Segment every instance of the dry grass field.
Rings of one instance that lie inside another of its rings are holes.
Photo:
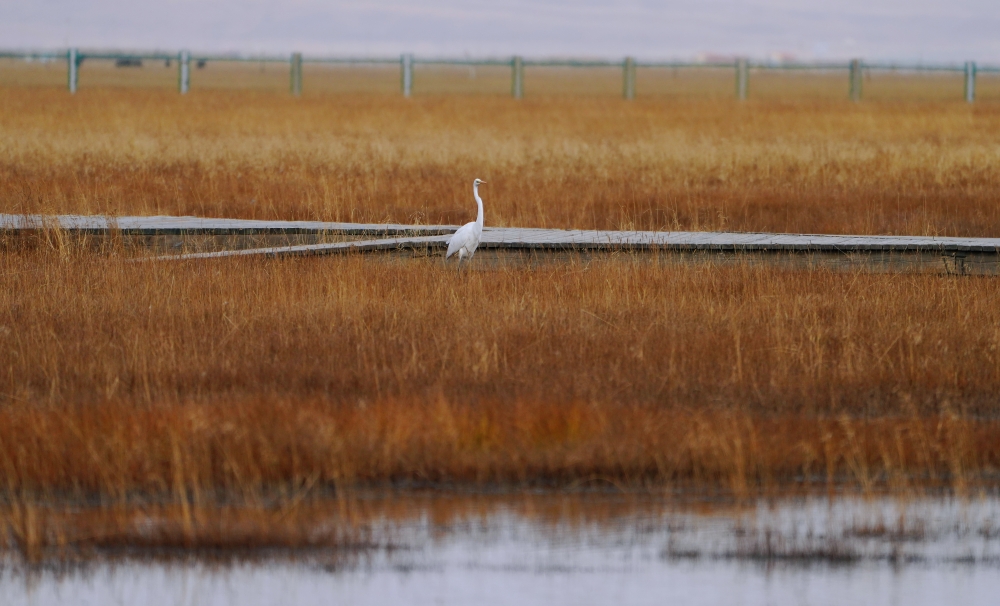
[[[996,387],[1000,382],[998,295],[994,280],[912,275],[788,271],[762,266],[662,265],[630,257],[527,268],[491,267],[461,274],[433,259],[402,261],[361,256],[280,261],[133,263],[127,257],[40,248],[6,253],[2,272],[0,454],[5,515],[13,543],[30,555],[51,546],[143,544],[206,546],[302,545],[343,539],[311,531],[309,519],[335,506],[309,502],[361,486],[424,487],[608,485],[637,490],[686,489],[741,497],[795,490],[888,490],[900,495],[941,487],[961,493],[994,488],[1000,465],[1000,421],[996,414]],[[99,505],[103,511],[82,515],[80,504]],[[100,519],[99,531],[77,525]],[[153,519],[156,532],[142,534]]]
[[[0,493],[1,541],[35,558],[52,546],[142,544],[209,546],[291,545],[364,540],[358,534],[310,534],[310,518],[342,507],[319,499],[361,486],[577,486],[595,483],[647,490],[678,487],[743,497],[785,490],[993,490],[1000,470],[1000,289],[993,279],[780,269],[752,264],[682,265],[629,255],[528,266],[485,265],[459,273],[439,260],[366,257],[166,263],[135,262],[142,253],[110,245],[98,254],[52,232],[31,240],[4,239],[0,260]],[[458,223],[473,217],[469,181],[482,176],[488,225],[662,229],[713,229],[995,236],[999,218],[1000,105],[990,103],[803,100],[639,99],[544,97],[517,102],[497,96],[425,96],[406,101],[381,94],[315,94],[296,99],[262,91],[196,91],[188,96],[148,89],[84,89],[74,98],[57,89],[0,87],[0,211],[194,215],[259,218]],[[151,517],[164,523],[161,534],[138,532]]]
[[[168,90],[84,88],[75,98],[56,88],[0,87],[0,206],[8,212],[52,212],[130,214],[185,214],[249,218],[461,223],[472,215],[468,183],[477,176],[487,179],[487,221],[493,225],[594,228],[711,229],[820,233],[994,235],[1000,214],[996,202],[1000,168],[1000,104],[929,101],[875,101],[854,105],[841,99],[753,100],[741,105],[728,98],[648,97],[628,104],[613,96],[551,96],[518,101],[490,95],[438,95],[404,100],[393,95],[317,94],[295,99],[280,93],[229,90],[197,91],[183,97]]]

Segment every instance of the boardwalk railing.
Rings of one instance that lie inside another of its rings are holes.
[[[500,59],[469,59],[423,58],[403,53],[399,58],[375,57],[337,57],[305,56],[299,52],[287,56],[248,56],[177,53],[150,52],[130,53],[87,51],[71,48],[64,51],[42,52],[0,51],[0,59],[13,59],[51,61],[65,61],[67,66],[67,89],[74,94],[80,85],[80,68],[85,60],[112,60],[127,64],[141,64],[142,60],[177,62],[179,92],[185,95],[191,88],[190,62],[195,61],[200,68],[209,62],[282,63],[289,65],[291,95],[301,95],[303,88],[303,64],[330,65],[374,66],[399,65],[401,94],[410,98],[415,87],[414,66],[492,66],[509,67],[511,71],[511,97],[521,99],[524,95],[524,67],[603,68],[620,68],[622,72],[622,97],[628,101],[636,97],[637,68],[696,69],[733,70],[735,78],[735,97],[743,101],[748,97],[751,70],[787,72],[843,72],[847,77],[847,97],[853,101],[862,100],[862,85],[865,75],[875,72],[960,74],[964,75],[963,98],[970,103],[975,102],[977,73],[1000,74],[1000,65],[978,65],[974,60],[961,64],[917,64],[873,62],[856,59],[845,62],[758,62],[744,57],[730,61],[645,61],[627,57],[620,61],[528,59],[518,56]]]

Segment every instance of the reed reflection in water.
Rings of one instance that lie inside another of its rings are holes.
[[[373,548],[342,553],[331,550],[230,554],[103,555],[74,565],[29,567],[9,559],[0,577],[0,603],[13,605],[83,603],[120,604],[389,604],[627,603],[744,604],[945,603],[988,604],[1000,593],[1000,499],[992,495],[966,498],[806,498],[760,501],[744,507],[703,501],[678,504],[654,497],[604,494],[501,496],[373,495],[368,501]]]

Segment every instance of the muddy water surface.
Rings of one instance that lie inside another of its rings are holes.
[[[741,507],[707,502],[667,503],[655,497],[592,494],[485,497],[378,497],[372,507],[386,511],[372,527],[372,549],[337,552],[184,555],[170,554],[103,556],[75,565],[45,565],[30,569],[10,559],[0,573],[0,604],[401,604],[672,604],[994,604],[1000,593],[1000,499],[992,496],[895,499],[850,497],[765,500]]]

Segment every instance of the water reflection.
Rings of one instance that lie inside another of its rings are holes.
[[[103,557],[70,567],[45,566],[29,570],[10,560],[0,576],[0,604],[330,604],[506,604],[510,603],[749,604],[890,604],[993,603],[1000,592],[1000,500],[990,496],[971,498],[866,499],[850,497],[769,500],[742,507],[621,495],[589,494],[476,497],[429,495],[407,497],[373,496],[364,501],[375,549],[344,553],[333,550],[264,554],[220,561],[204,557]]]

